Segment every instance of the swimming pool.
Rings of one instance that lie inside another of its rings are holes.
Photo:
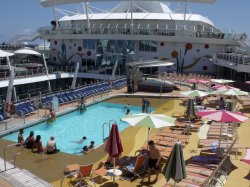
[[[24,139],[28,136],[30,131],[34,131],[35,135],[41,135],[43,144],[44,147],[51,136],[54,136],[57,144],[58,149],[62,152],[73,154],[81,154],[82,147],[90,144],[90,141],[95,141],[95,146],[97,147],[103,143],[103,123],[107,122],[107,124],[110,120],[114,120],[118,123],[119,131],[121,131],[128,127],[127,123],[120,121],[123,116],[125,116],[126,110],[124,104],[116,104],[108,102],[104,102],[96,104],[87,107],[87,110],[81,114],[77,111],[58,117],[54,123],[49,125],[44,122],[28,128],[24,130]],[[2,137],[5,139],[13,141],[17,141],[18,132]],[[141,107],[135,106],[130,106],[131,113],[133,114],[141,112]],[[88,137],[86,141],[81,143],[75,143],[78,141],[84,136]],[[105,129],[105,137],[108,137],[109,134],[107,125]]]

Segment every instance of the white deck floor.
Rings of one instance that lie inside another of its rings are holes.
[[[16,187],[51,187],[53,186],[40,178],[29,172],[28,170],[16,168],[11,164],[7,162],[6,167],[7,165],[7,171],[4,171],[4,161],[1,157],[0,160],[0,177],[1,177],[7,181],[12,185]]]

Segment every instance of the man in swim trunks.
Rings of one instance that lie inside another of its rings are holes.
[[[22,129],[19,130],[18,139],[18,143],[24,144],[24,140],[23,136],[24,130]]]
[[[56,153],[60,151],[61,150],[57,149],[56,143],[53,136],[51,136],[49,141],[47,143],[47,154],[51,154]]]
[[[152,141],[151,139],[148,143],[149,148],[148,155],[148,182],[150,182],[151,173],[152,169],[156,172],[156,177],[155,181],[159,180],[158,179],[159,171],[159,164],[161,160],[161,156],[159,150],[155,147],[153,139]]]
[[[49,109],[50,113],[50,122],[52,122],[56,120],[56,116],[55,112],[51,109]]]

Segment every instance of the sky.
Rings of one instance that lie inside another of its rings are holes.
[[[0,43],[8,41],[18,35],[34,33],[41,27],[50,25],[50,21],[54,19],[53,8],[45,8],[40,5],[38,0],[0,0],[0,16],[1,20],[0,25]],[[237,33],[241,33],[245,32],[250,38],[250,26],[249,21],[250,17],[250,13],[249,9],[250,5],[250,0],[218,0],[213,4],[206,4],[188,3],[188,7],[192,13],[197,13],[209,18],[216,26],[226,31],[235,29]],[[116,3],[109,3],[94,3],[91,5],[104,9],[111,9]],[[74,5],[60,6],[56,7],[58,8],[70,10],[77,10],[77,6],[75,3]],[[173,3],[169,5],[172,10],[176,9],[176,5],[177,4]],[[58,13],[57,15],[59,18],[60,16]]]

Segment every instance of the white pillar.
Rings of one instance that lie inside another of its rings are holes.
[[[84,4],[85,12],[87,20],[87,26],[89,35],[91,32],[90,26],[90,22],[88,12],[88,4],[86,0],[84,2]]]
[[[45,55],[43,53],[42,57],[44,62],[45,71],[48,79],[47,84],[48,82],[48,89],[50,93],[51,91],[51,86],[49,78],[48,68],[47,67],[47,63],[45,59]]]
[[[74,76],[72,82],[71,89],[75,89],[76,81],[78,76],[79,66],[79,62],[77,62],[75,69]]]
[[[15,75],[15,72],[13,67],[11,67],[10,72],[9,84],[8,85],[6,99],[6,103],[11,103],[12,94],[13,88],[14,79]]]
[[[15,86],[13,86],[13,91],[14,101],[17,101],[17,96]]]
[[[130,34],[134,33],[133,32],[133,0],[131,0],[131,4],[130,8],[131,14],[131,30]]]

